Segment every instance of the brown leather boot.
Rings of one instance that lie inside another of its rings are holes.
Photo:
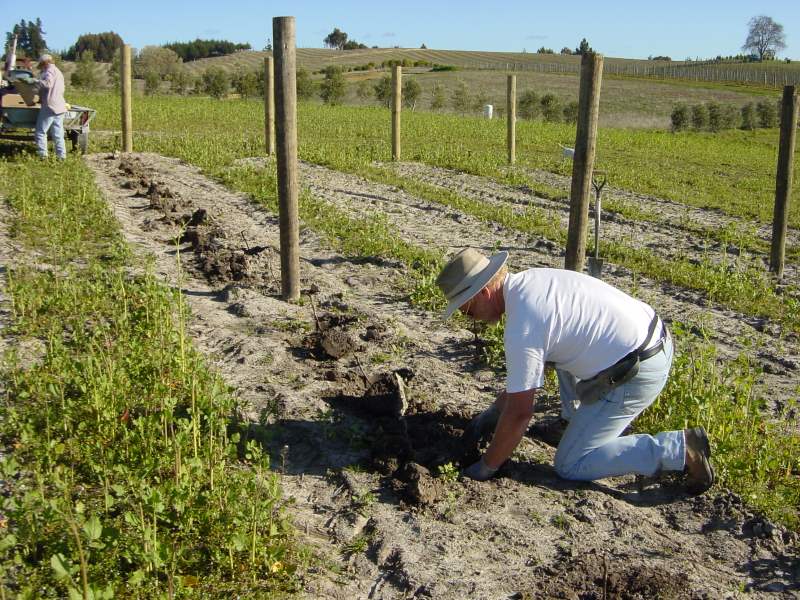
[[[710,462],[711,450],[707,435],[703,427],[695,427],[684,430],[686,450],[685,467],[685,472],[687,476],[687,490],[692,494],[701,494],[710,488],[715,480],[715,474]]]

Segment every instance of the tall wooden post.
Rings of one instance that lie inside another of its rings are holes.
[[[516,75],[508,75],[507,80],[507,139],[508,163],[511,165],[515,164],[515,136],[516,114]]]
[[[290,16],[273,18],[273,31],[275,66],[275,80],[277,159],[282,296],[284,300],[293,301],[299,299],[299,231],[298,208],[297,143],[296,112],[296,49],[295,18]]]
[[[793,175],[793,163],[795,148],[798,119],[798,97],[796,93],[796,86],[784,86],[782,102],[779,149],[776,182],[776,189],[770,262],[770,271],[780,278],[783,274],[788,217]]]
[[[594,164],[600,92],[603,63],[603,56],[592,52],[587,52],[582,56],[578,116],[571,185],[569,225],[565,261],[565,268],[581,272],[584,265],[588,218],[589,199],[592,182],[592,173]]]
[[[121,90],[121,118],[122,140],[122,148],[123,152],[133,152],[132,135],[132,98],[131,51],[131,45],[125,44],[120,48],[121,56],[120,66],[121,70],[120,78]]]
[[[401,132],[401,127],[400,123],[402,102],[402,67],[399,65],[394,65],[392,73],[392,82],[393,88],[392,103],[392,161],[399,161],[401,153],[401,144],[400,140]]]
[[[274,80],[274,60],[272,56],[267,56],[264,60],[264,90],[265,112],[265,136],[266,152],[269,157],[275,155],[275,110],[274,95],[275,91]]]

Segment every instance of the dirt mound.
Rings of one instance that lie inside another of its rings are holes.
[[[684,583],[687,574],[673,571],[666,571],[660,566],[656,568],[638,561],[627,561],[609,560],[605,554],[599,555],[593,552],[587,555],[567,559],[553,567],[540,567],[537,572],[545,583],[542,588],[526,597],[533,598],[543,597],[588,600],[601,600],[607,598],[613,598],[623,600],[652,600],[656,599],[675,600],[692,598],[694,596],[685,590]],[[521,599],[527,594],[520,594]]]

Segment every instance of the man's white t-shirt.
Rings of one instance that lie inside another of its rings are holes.
[[[598,279],[569,270],[545,268],[535,268],[507,276],[503,287],[506,317],[504,342],[507,368],[507,392],[512,393],[543,387],[545,362],[554,363],[556,368],[570,373],[580,379],[588,379],[612,365],[644,342],[655,309]]]

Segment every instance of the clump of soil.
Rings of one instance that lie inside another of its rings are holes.
[[[160,211],[167,215],[189,205],[189,203],[183,200],[163,181],[153,178],[150,170],[137,159],[130,156],[125,156],[120,159],[118,168],[126,178],[124,187],[135,190],[137,194],[141,194],[150,200],[149,208]]]
[[[396,483],[400,483],[398,490],[405,501],[410,505],[429,506],[434,505],[444,498],[446,491],[444,483],[439,479],[433,477],[427,468],[414,462],[407,462],[395,472]]]
[[[321,316],[316,316],[315,310],[315,322],[316,330],[306,337],[302,345],[311,352],[312,356],[320,360],[326,360],[330,359],[337,360],[362,349],[355,336],[349,330],[357,323],[357,319],[352,316],[325,313]]]
[[[345,409],[359,416],[397,420],[404,416],[409,406],[407,396],[407,381],[413,378],[413,373],[406,369],[402,369],[397,371],[385,372],[369,376],[357,375],[352,370],[345,374],[335,371],[330,371],[327,378],[340,384],[340,393],[330,398],[333,402]]]
[[[392,486],[409,505],[431,505],[441,499],[444,487],[430,472],[462,455],[464,464],[476,458],[472,453],[465,455],[461,437],[469,418],[461,413],[454,414],[444,409],[432,412],[428,402],[414,398],[413,390],[409,384],[415,373],[406,368],[361,378],[350,370],[347,374],[336,371],[329,372],[327,378],[339,384],[339,392],[328,399],[334,406],[364,419],[369,427],[370,462],[376,470],[393,478]]]
[[[326,355],[334,359],[338,359],[352,352],[355,348],[355,342],[347,332],[338,328],[332,328],[322,332],[319,336],[319,345]]]

